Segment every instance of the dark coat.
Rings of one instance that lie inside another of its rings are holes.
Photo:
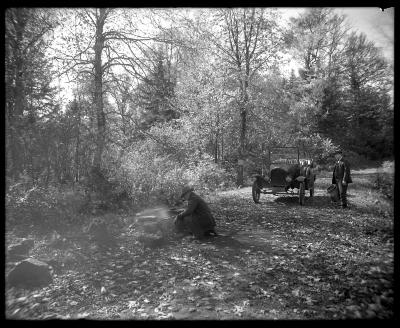
[[[350,171],[350,166],[348,161],[342,158],[340,160],[335,163],[335,166],[333,171],[332,184],[336,184],[336,181],[344,181],[347,183],[352,183],[352,181]]]
[[[199,196],[193,192],[191,192],[188,199],[188,206],[186,210],[182,213],[177,216],[177,219],[183,219],[187,217],[191,216],[193,224],[198,225],[204,232],[210,230],[214,229],[215,225],[215,221],[213,217],[210,209],[206,202]]]

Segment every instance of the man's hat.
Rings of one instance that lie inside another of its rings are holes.
[[[185,195],[186,194],[189,192],[193,191],[194,189],[193,187],[189,186],[185,186],[184,188],[183,186],[182,192],[180,198],[183,198]]]

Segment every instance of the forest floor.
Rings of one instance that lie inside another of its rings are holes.
[[[118,237],[118,247],[104,252],[93,245],[78,232],[70,231],[64,235],[76,236],[68,245],[58,249],[49,247],[42,243],[46,236],[32,236],[37,240],[31,256],[37,258],[63,258],[62,266],[55,268],[54,281],[47,288],[30,289],[6,288],[6,317],[17,319],[81,318],[107,320],[144,319],[334,319],[357,318],[393,318],[394,279],[393,204],[372,187],[375,170],[353,171],[353,182],[348,189],[349,209],[342,209],[336,204],[332,204],[326,193],[331,177],[329,173],[317,175],[315,197],[306,199],[305,206],[300,206],[296,195],[261,195],[260,204],[253,203],[250,187],[210,194],[206,197],[215,215],[220,236],[201,241],[190,238],[174,238],[160,248],[146,248],[134,240],[126,228]],[[7,243],[13,242],[14,232],[7,232]],[[107,214],[117,216],[125,223],[127,216],[121,214]]]

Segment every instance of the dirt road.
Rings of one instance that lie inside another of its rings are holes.
[[[162,247],[152,249],[142,248],[127,235],[121,235],[119,242],[121,248],[116,251],[103,253],[87,250],[78,264],[57,274],[54,285],[39,291],[8,291],[7,314],[11,315],[17,307],[22,309],[11,317],[37,318],[60,317],[64,318],[127,319],[327,319],[360,318],[393,318],[393,207],[385,198],[372,189],[372,178],[375,172],[360,172],[353,174],[354,183],[349,186],[349,209],[344,210],[329,201],[325,191],[330,183],[330,175],[317,177],[315,197],[307,199],[305,206],[298,205],[298,196],[283,196],[261,195],[260,205],[253,202],[250,188],[215,193],[207,197],[217,220],[218,231],[223,235],[203,241],[186,238],[171,241]],[[100,294],[100,286],[106,287],[107,295]],[[26,296],[25,303],[14,301]],[[32,309],[32,302],[39,305]]]

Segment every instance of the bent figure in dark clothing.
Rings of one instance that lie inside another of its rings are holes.
[[[182,198],[188,201],[188,205],[186,210],[178,215],[175,220],[175,224],[179,232],[189,232],[193,234],[196,238],[200,239],[206,236],[217,235],[215,231],[215,221],[213,217],[210,209],[206,202],[199,196],[193,192],[193,188],[185,187],[182,192],[181,198]]]

